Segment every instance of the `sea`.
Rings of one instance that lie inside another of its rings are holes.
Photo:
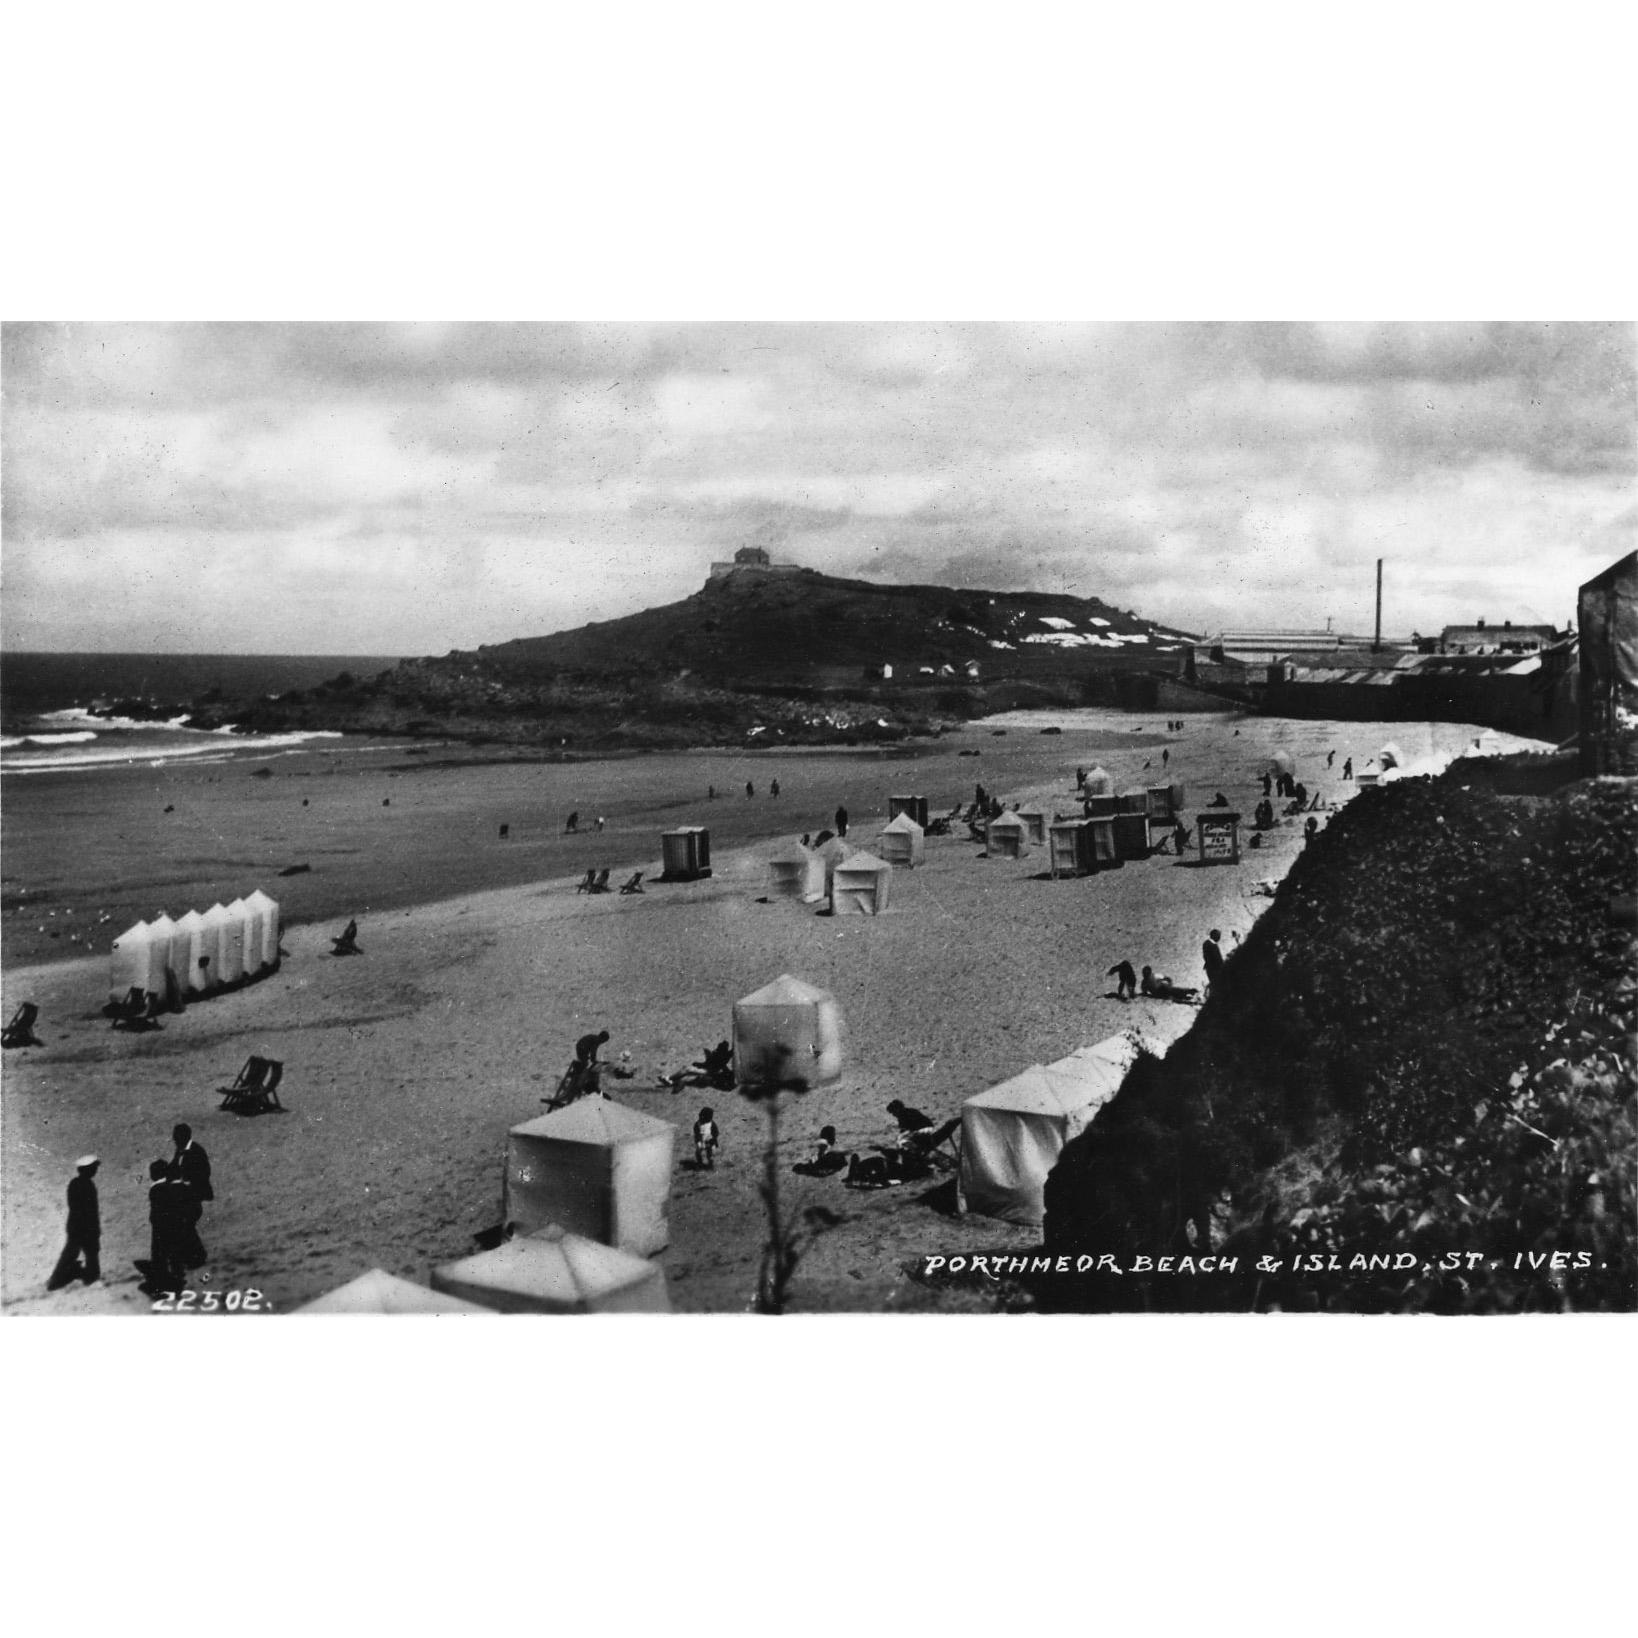
[[[191,727],[183,705],[215,690],[227,701],[247,701],[314,686],[345,672],[368,678],[398,663],[390,656],[154,654],[0,652],[0,776],[160,764],[182,759],[222,760],[271,752],[344,736],[330,733],[238,734],[231,727],[205,731]],[[141,700],[157,706],[178,703],[178,712],[161,721],[95,714],[112,702]]]

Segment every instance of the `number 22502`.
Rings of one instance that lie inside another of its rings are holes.
[[[153,1312],[238,1312],[267,1311],[264,1295],[258,1289],[248,1288],[244,1290],[232,1289],[225,1292],[185,1290],[179,1293],[165,1292],[155,1299],[152,1305]]]

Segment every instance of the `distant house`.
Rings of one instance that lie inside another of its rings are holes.
[[[1448,626],[1443,629],[1439,642],[1439,652],[1448,654],[1535,653],[1559,640],[1561,634],[1551,625],[1515,625],[1508,619],[1499,627],[1490,626],[1481,618],[1469,626]]]
[[[879,675],[882,680],[891,680],[893,676],[893,664],[884,661],[879,668]]]
[[[719,561],[711,563],[710,578],[715,579],[737,573],[760,573],[781,574],[799,572],[801,566],[794,563],[772,561],[768,552],[763,547],[747,546],[737,550],[731,562]]]

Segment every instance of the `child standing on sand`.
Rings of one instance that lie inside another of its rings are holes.
[[[714,1154],[720,1139],[719,1130],[715,1122],[713,1109],[708,1106],[702,1108],[693,1128],[693,1133],[697,1166],[702,1169],[714,1169]]]

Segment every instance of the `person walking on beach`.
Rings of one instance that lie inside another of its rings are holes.
[[[1335,759],[1335,751],[1333,747],[1328,753],[1327,758],[1327,768],[1333,768]]]
[[[1129,960],[1124,959],[1108,970],[1107,976],[1116,976],[1118,981],[1117,997],[1124,1001],[1134,998],[1137,990],[1137,976]]]
[[[565,834],[578,832],[579,817],[578,810],[571,812],[567,819],[565,826]]]
[[[1169,749],[1163,749],[1162,757],[1163,767],[1169,766]]]
[[[748,780],[745,787],[745,793],[748,800],[754,798],[754,783]]]
[[[1261,776],[1261,781],[1264,798],[1271,797],[1272,789],[1272,779],[1270,774],[1265,771]]]
[[[185,1187],[169,1177],[167,1161],[156,1159],[150,1165],[149,1211],[150,1229],[150,1256],[144,1289],[153,1295],[179,1292],[187,1286],[180,1251],[183,1210],[188,1202]]]
[[[836,833],[839,838],[845,838],[848,827],[848,812],[844,805],[839,805],[835,812],[834,818],[836,829]]]
[[[702,1107],[693,1128],[696,1164],[699,1169],[714,1169],[714,1155],[720,1140],[720,1133],[714,1119],[714,1110],[710,1106]]]
[[[1342,774],[1343,781],[1351,781],[1353,778],[1353,763],[1350,755],[1345,761]]]
[[[56,1290],[78,1277],[88,1285],[100,1280],[100,1206],[94,1180],[101,1161],[94,1155],[84,1155],[76,1161],[76,1176],[68,1182],[66,1193],[67,1212],[65,1247],[47,1283],[48,1290]]]
[[[1221,945],[1221,935],[1220,930],[1213,928],[1202,947],[1202,952],[1206,981],[1206,991],[1208,995],[1216,984],[1224,968],[1225,958]]]
[[[179,1122],[173,1129],[173,1141],[177,1147],[167,1170],[170,1181],[182,1186],[184,1191],[177,1205],[177,1245],[182,1266],[187,1269],[201,1268],[209,1258],[198,1230],[205,1203],[214,1200],[210,1161],[204,1148],[193,1141],[191,1126]]]
[[[771,797],[777,799],[780,794],[780,786],[777,778],[771,781],[770,792]]]
[[[708,787],[708,800],[716,800],[716,794],[714,784],[710,784]]]

